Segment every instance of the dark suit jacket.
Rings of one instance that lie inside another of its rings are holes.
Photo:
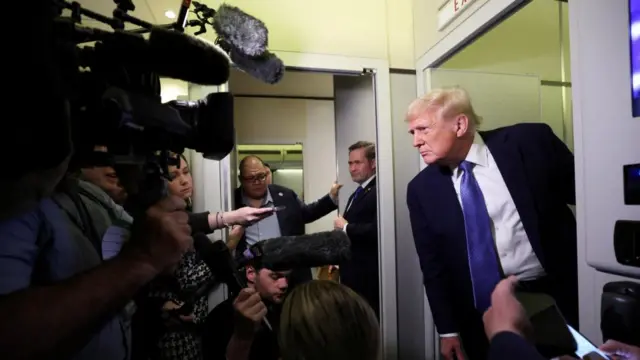
[[[278,218],[281,236],[292,236],[305,234],[305,225],[315,221],[337,209],[336,205],[328,194],[315,202],[308,204],[304,203],[293,190],[279,185],[272,184],[268,186],[271,196],[273,200],[274,206],[285,206],[285,209],[276,213]],[[302,281],[307,281],[312,279],[311,273],[309,269],[305,269],[305,271],[295,271],[291,280],[292,283],[298,283]],[[244,206],[242,199],[242,193],[239,187],[234,193],[235,201],[234,205],[236,209]],[[247,248],[246,237],[243,236],[236,249],[236,254],[240,254]]]
[[[545,358],[537,351],[535,347],[530,344],[523,338],[511,332],[502,332],[495,335],[490,343],[489,360],[544,360]]]
[[[377,313],[379,312],[379,301],[378,232],[377,195],[376,178],[373,178],[360,195],[353,201],[353,193],[347,203],[353,202],[343,216],[348,223],[347,228],[347,234],[351,241],[351,257],[350,261],[340,264],[340,278],[342,283],[364,296]]]
[[[555,136],[547,124],[520,124],[480,133],[497,164],[517,208],[525,230],[535,253],[552,281],[553,287],[550,291],[570,324],[578,325],[576,224],[573,214],[566,204],[575,204],[574,157],[562,141]],[[463,215],[453,184],[451,169],[433,165],[424,169],[408,185],[407,199],[415,243],[424,279],[424,284],[438,333],[463,332],[469,317],[478,315],[474,308]]]

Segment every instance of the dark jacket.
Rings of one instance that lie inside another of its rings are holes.
[[[315,202],[308,204],[304,203],[293,190],[279,185],[271,185],[267,186],[273,200],[274,206],[285,206],[285,209],[276,213],[278,218],[281,236],[292,236],[305,234],[305,225],[319,219],[337,209],[337,206],[328,194]],[[297,269],[292,273],[289,286],[311,280],[312,276],[309,269]],[[237,209],[248,205],[243,203],[241,188],[235,189],[235,208]],[[241,254],[247,247],[247,243],[244,235],[239,242],[236,249],[236,255]]]

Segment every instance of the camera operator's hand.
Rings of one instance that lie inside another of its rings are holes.
[[[252,338],[255,332],[256,332],[267,313],[267,309],[261,298],[260,294],[253,289],[245,288],[238,295],[234,301],[233,305],[236,315],[236,319],[234,327],[234,333],[241,338]]]
[[[133,253],[139,255],[159,272],[170,269],[180,261],[184,253],[192,247],[191,229],[188,223],[188,216],[185,211],[186,203],[181,198],[174,196],[169,196],[150,207],[147,211],[144,219],[136,219],[134,226],[130,248]]]

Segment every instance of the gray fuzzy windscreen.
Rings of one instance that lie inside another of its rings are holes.
[[[350,259],[351,255],[351,242],[347,235],[342,231],[334,230],[336,231],[330,231],[298,236],[288,236],[265,240],[262,246],[264,254],[262,257],[262,266],[269,269],[277,271],[283,271],[298,268],[303,268],[318,267],[328,265],[338,265]]]
[[[265,52],[268,46],[268,30],[262,21],[244,12],[236,7],[225,4],[222,4],[216,12],[213,18],[213,26],[217,34],[246,56],[260,56]]]

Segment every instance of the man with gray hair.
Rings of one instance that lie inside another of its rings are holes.
[[[543,123],[529,124],[523,123],[487,131],[477,130],[482,118],[475,113],[467,92],[459,87],[434,90],[410,104],[407,114],[408,127],[414,144],[427,166],[408,184],[407,199],[416,248],[420,261],[426,291],[436,327],[441,337],[441,351],[445,359],[486,359],[488,343],[483,330],[482,315],[490,305],[490,296],[497,283],[507,276],[516,275],[522,291],[547,293],[553,296],[568,322],[576,328],[578,320],[576,223],[568,204],[575,204],[574,158],[567,146]],[[467,354],[462,353],[462,342]]]

